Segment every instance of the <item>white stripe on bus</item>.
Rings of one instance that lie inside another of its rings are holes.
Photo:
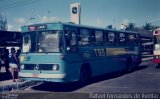
[[[65,78],[66,74],[46,74],[38,73],[40,74],[32,73],[25,73],[19,72],[19,76],[22,77],[30,77],[43,78]]]

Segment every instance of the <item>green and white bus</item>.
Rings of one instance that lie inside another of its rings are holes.
[[[87,81],[92,77],[98,76],[104,74],[123,70],[130,71],[141,63],[141,41],[139,33],[127,31],[113,30],[104,28],[100,28],[88,26],[69,23],[64,23],[58,22],[56,23],[50,23],[30,25],[22,27],[23,37],[22,54],[21,52],[20,59],[21,69],[19,73],[20,78],[24,80],[42,81],[53,82],[67,82],[78,81],[83,82]]]

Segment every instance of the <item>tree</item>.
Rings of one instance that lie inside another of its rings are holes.
[[[3,17],[0,13],[0,31],[7,31],[7,21],[6,17]]]
[[[128,23],[127,28],[126,26],[126,30],[134,31],[136,28],[135,23]]]
[[[150,23],[145,23],[147,24],[143,25],[143,29],[150,31],[152,31],[160,27],[160,26],[155,26]]]
[[[152,30],[154,30],[158,28],[160,28],[160,26],[152,26]]]
[[[143,25],[143,28],[146,30],[152,30],[153,26],[152,27],[151,23],[145,23],[147,24]]]
[[[105,28],[112,29],[113,28],[112,25],[109,25]]]

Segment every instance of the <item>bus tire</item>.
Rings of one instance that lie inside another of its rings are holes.
[[[133,70],[133,64],[131,60],[131,58],[129,58],[128,60],[127,58],[126,65],[126,71],[125,69],[126,73],[131,73]]]
[[[88,84],[90,80],[91,76],[91,72],[89,71],[91,71],[89,67],[90,66],[82,66],[81,70],[80,71],[80,76],[79,81],[80,85],[83,85],[81,86]]]

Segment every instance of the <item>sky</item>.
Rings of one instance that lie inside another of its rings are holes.
[[[8,30],[15,31],[20,31],[21,27],[24,25],[39,23],[52,22],[70,22],[70,4],[75,3],[80,3],[81,7],[81,24],[86,25],[100,27],[108,27],[106,26],[111,25],[115,28],[120,28],[121,24],[133,22],[138,27],[145,25],[147,21],[153,25],[160,26],[160,0],[0,0],[0,14],[6,17],[7,19],[8,26]]]

